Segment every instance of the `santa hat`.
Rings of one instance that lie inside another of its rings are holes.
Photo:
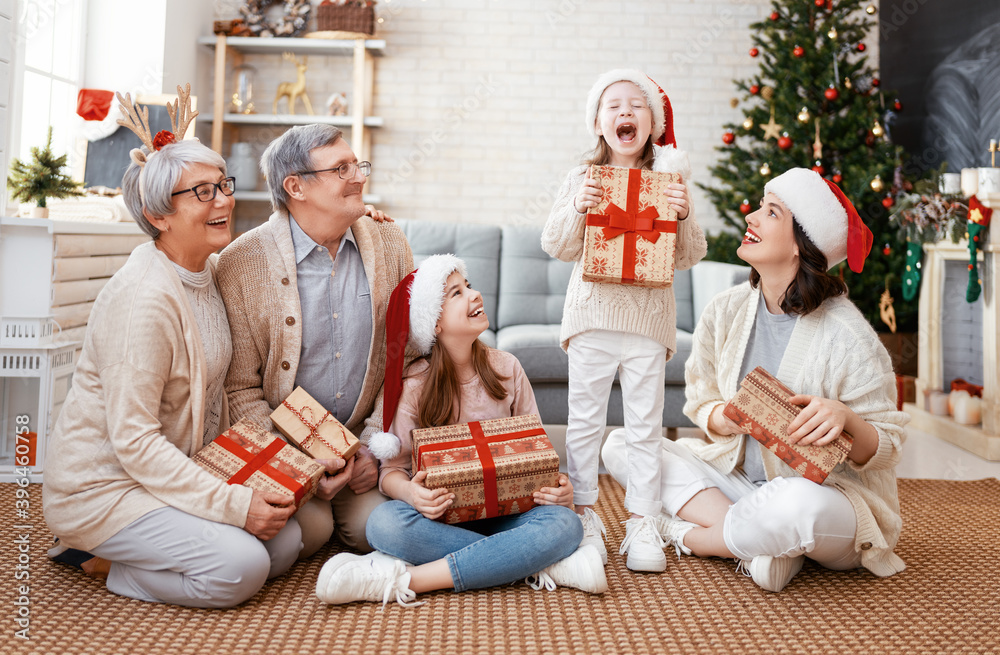
[[[77,114],[86,121],[103,121],[108,115],[111,108],[114,97],[114,92],[105,90],[93,89],[80,89],[78,96]]]
[[[610,85],[620,81],[629,81],[640,88],[652,112],[652,127],[651,135],[656,145],[676,145],[673,128],[672,108],[668,97],[662,88],[642,72],[634,69],[616,69],[602,74],[590,90],[587,100],[586,115],[588,133],[594,133],[601,96]]]
[[[403,387],[403,371],[405,352],[408,345],[422,355],[429,355],[436,340],[436,326],[441,314],[444,297],[444,288],[448,278],[454,272],[458,272],[464,277],[468,276],[464,262],[452,254],[432,255],[423,261],[418,269],[403,278],[391,294],[386,316],[386,361],[383,392],[383,431],[372,435],[368,445],[370,452],[378,458],[384,460],[394,458],[400,451],[400,439],[388,431],[394,418]]]
[[[774,193],[789,210],[810,241],[826,256],[828,269],[847,259],[850,270],[860,274],[873,243],[873,234],[864,223],[853,205],[840,188],[811,169],[793,168],[772,179],[765,185],[764,193]]]

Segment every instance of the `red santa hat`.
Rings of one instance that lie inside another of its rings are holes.
[[[802,168],[793,168],[772,179],[765,185],[764,192],[776,195],[789,210],[810,241],[820,249],[826,257],[828,269],[847,259],[850,270],[860,274],[873,243],[873,236],[851,202],[837,185],[810,169]]]
[[[368,445],[370,452],[379,459],[386,460],[396,456],[400,449],[400,439],[388,431],[394,418],[403,387],[403,371],[406,347],[411,347],[423,356],[430,353],[436,340],[436,327],[441,315],[445,287],[448,277],[454,272],[459,272],[463,277],[467,277],[466,266],[462,260],[451,254],[429,256],[423,261],[419,268],[403,278],[391,294],[386,316],[386,361],[383,392],[383,430],[371,436]]]
[[[111,109],[114,92],[105,90],[93,89],[80,89],[78,96],[77,114],[86,121],[101,121],[105,119]]]
[[[588,133],[593,133],[595,129],[600,100],[607,87],[619,81],[629,81],[640,88],[652,112],[652,122],[651,135],[656,146],[672,145],[676,147],[676,141],[674,136],[672,108],[668,97],[663,89],[641,71],[633,69],[616,69],[602,74],[590,90],[587,100],[586,115]]]

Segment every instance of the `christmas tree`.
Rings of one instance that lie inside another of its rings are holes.
[[[743,97],[731,100],[733,107],[742,106],[744,121],[724,126],[720,162],[710,169],[716,183],[702,186],[725,222],[735,233],[726,232],[715,240],[728,245],[736,244],[745,227],[744,216],[758,206],[766,181],[792,167],[810,167],[841,187],[874,235],[874,246],[861,274],[855,274],[843,263],[838,272],[846,280],[851,298],[877,330],[886,331],[879,312],[880,295],[888,288],[893,297],[899,330],[916,331],[916,302],[903,302],[901,286],[905,263],[905,246],[888,220],[893,201],[891,193],[902,150],[891,143],[889,129],[894,113],[902,110],[901,104],[881,91],[878,73],[869,66],[864,40],[876,26],[876,6],[865,0],[777,0],[768,18],[753,24],[753,46],[747,55],[760,60],[760,68],[752,78],[735,82]],[[735,248],[727,248],[735,262]]]
[[[55,157],[51,150],[52,128],[49,126],[46,145],[42,150],[37,147],[31,147],[32,161],[25,163],[16,158],[12,161],[10,174],[7,179],[7,186],[11,190],[13,199],[22,202],[35,202],[38,207],[42,208],[46,207],[46,198],[61,198],[84,195],[80,190],[81,184],[61,172],[62,168],[66,165],[67,155]]]

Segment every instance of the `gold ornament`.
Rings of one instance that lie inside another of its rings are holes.
[[[739,104],[739,99],[734,97],[735,98],[731,98],[730,103],[731,108],[736,108]]]
[[[873,15],[875,14],[877,10],[875,6],[873,4],[869,4],[865,9],[865,12],[869,15]]]
[[[879,310],[881,319],[889,328],[891,333],[895,333],[897,328],[895,311],[893,305],[893,299],[889,292],[888,281],[886,281],[886,288],[880,297]]]
[[[807,108],[808,107],[803,107],[797,115],[798,121],[802,123],[808,123],[811,118],[811,116]]]
[[[852,83],[849,77],[845,77],[844,80],[844,84],[845,88],[850,89],[852,89]]]
[[[877,138],[883,136],[884,132],[883,128],[879,123],[877,119],[876,119],[871,130],[873,135]]]
[[[818,160],[822,159],[822,149],[823,145],[820,138],[820,118],[815,118],[815,139],[812,145],[813,149],[813,158]]]
[[[769,164],[766,162],[760,167],[759,172],[761,176],[768,176],[772,173]]]
[[[770,101],[773,97],[774,92],[774,88],[770,86],[763,86],[760,92],[761,97],[767,101]]]
[[[873,191],[877,193],[881,193],[884,188],[884,183],[880,176],[876,175],[870,183],[870,186]]]
[[[310,100],[306,91],[305,75],[307,66],[307,56],[303,57],[301,61],[291,52],[283,52],[283,58],[295,65],[298,73],[296,82],[283,82],[278,85],[277,92],[273,102],[272,113],[277,114],[278,101],[285,96],[288,100],[288,114],[295,114],[295,103],[297,98],[301,97],[309,115],[315,115]]]
[[[764,133],[764,139],[766,140],[770,138],[778,139],[782,128],[782,125],[775,123],[775,112],[774,107],[772,104],[769,122],[761,126]]]
[[[838,33],[836,29],[837,28],[831,27],[832,28],[828,31],[827,36],[832,40],[833,40],[837,39]]]
[[[747,117],[744,121],[742,125],[744,129],[748,131],[752,129],[754,125],[754,121],[753,121],[752,117]]]

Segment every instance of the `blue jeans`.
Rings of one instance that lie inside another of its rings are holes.
[[[529,576],[570,555],[577,549],[583,537],[582,522],[572,510],[561,506],[539,506],[526,513],[450,525],[426,518],[405,501],[394,500],[380,505],[370,514],[366,529],[368,542],[377,550],[415,565],[445,559],[448,563],[455,591],[484,588],[510,583]]]

